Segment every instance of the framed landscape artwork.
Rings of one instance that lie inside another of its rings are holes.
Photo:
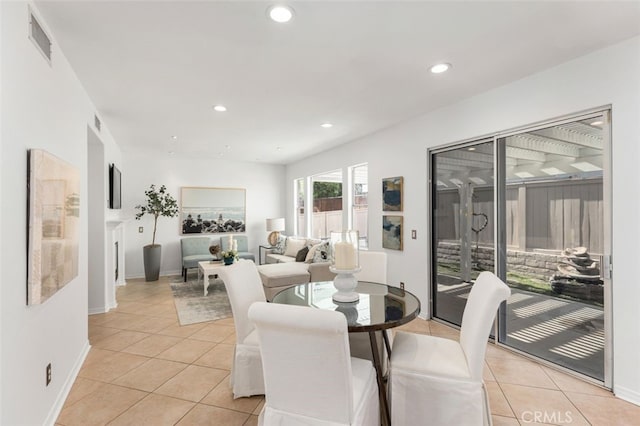
[[[383,207],[383,211],[402,211],[403,207],[402,203],[403,199],[403,177],[394,177],[390,178],[384,178],[382,181]]]
[[[383,248],[398,250],[403,250],[403,216],[396,216],[384,215],[382,226],[383,230],[382,243]]]
[[[80,178],[78,169],[45,151],[31,148],[28,152],[28,263],[27,286],[27,304],[32,305],[43,303],[78,275],[79,240]]]
[[[181,203],[180,208],[181,234],[244,233],[246,229],[245,221],[246,209],[246,190],[239,188],[181,187]]]

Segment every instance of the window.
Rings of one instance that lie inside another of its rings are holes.
[[[313,192],[312,237],[319,238],[328,238],[331,231],[342,230],[342,170],[335,170],[312,176],[311,180]]]
[[[350,225],[351,229],[359,231],[359,243],[360,249],[368,249],[368,164],[362,164],[350,168],[351,176],[352,193],[351,200],[351,212]]]
[[[306,236],[305,202],[306,197],[305,184],[305,178],[301,178],[294,181],[295,206],[294,225],[294,235],[302,236]]]

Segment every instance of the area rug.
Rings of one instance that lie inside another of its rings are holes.
[[[183,277],[176,277],[170,284],[172,290],[180,324],[185,325],[227,318],[232,316],[231,308],[223,281],[217,278],[209,278],[208,296],[204,296],[202,282],[194,279],[183,282]]]

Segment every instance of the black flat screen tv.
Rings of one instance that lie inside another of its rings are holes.
[[[116,164],[111,164],[109,170],[109,209],[121,209],[121,173],[119,169],[114,165]]]

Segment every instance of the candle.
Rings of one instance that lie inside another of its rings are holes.
[[[236,251],[237,251],[237,240],[233,240],[233,250]]]
[[[228,246],[230,250],[233,248],[233,237],[234,236],[230,235],[228,237]]]
[[[355,269],[356,265],[356,252],[355,248],[351,243],[345,242],[337,242],[334,247],[335,253],[334,260],[334,267],[339,270],[350,270]]]

